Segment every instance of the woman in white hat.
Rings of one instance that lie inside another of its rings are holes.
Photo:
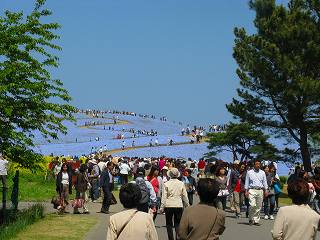
[[[166,224],[167,232],[169,240],[174,240],[173,229],[173,221],[175,226],[176,238],[177,238],[178,229],[179,225],[182,215],[183,211],[183,207],[188,207],[189,203],[186,189],[184,183],[178,180],[180,173],[177,168],[172,168],[168,173],[170,180],[164,184],[164,187],[162,195],[162,200],[160,210],[161,213],[165,212]]]
[[[169,169],[168,168],[167,166],[164,166],[161,171],[161,176],[163,183],[167,183],[165,182],[169,181],[169,178],[167,174]]]

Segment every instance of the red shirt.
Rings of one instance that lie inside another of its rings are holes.
[[[241,180],[239,177],[238,179],[235,186],[234,191],[236,192],[240,192],[241,190]]]
[[[147,179],[151,184],[153,187],[156,194],[159,192],[159,183],[158,179],[154,177],[150,180],[150,179],[148,176]]]
[[[200,160],[198,163],[198,168],[200,169],[204,169],[205,167],[205,161],[204,160]]]

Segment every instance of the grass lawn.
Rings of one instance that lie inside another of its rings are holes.
[[[36,175],[28,174],[21,174],[19,178],[19,201],[25,201],[38,202],[51,200],[51,199],[56,193],[55,188],[56,190],[55,180],[51,179],[52,180],[45,180],[44,174],[34,174]],[[12,176],[8,176],[8,181],[7,179],[9,189],[7,195],[7,201],[10,202],[10,200],[12,189]],[[73,195],[69,197],[73,200],[76,191],[73,191]],[[0,194],[0,201],[2,201],[2,194]]]
[[[97,219],[95,217],[88,215],[79,215],[67,214],[65,215],[49,214],[42,220],[34,224],[29,226],[22,232],[21,232],[13,239],[18,240],[33,240],[37,239],[46,240],[54,240],[58,239],[63,240],[63,239],[70,240],[76,240],[83,239],[87,232],[97,223]]]
[[[283,206],[286,205],[292,205],[292,200],[288,197],[287,190],[287,185],[284,185],[282,191],[282,192],[279,197],[279,205]]]

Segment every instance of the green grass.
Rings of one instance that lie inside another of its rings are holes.
[[[44,207],[40,204],[35,204],[29,208],[21,211],[7,210],[5,212],[6,217],[4,218],[5,220],[4,224],[0,226],[0,240],[6,240],[14,238],[17,234],[39,220],[44,217]]]
[[[287,185],[284,185],[282,191],[282,192],[279,197],[279,205],[283,206],[286,205],[292,205],[292,200],[288,197],[287,190]]]
[[[56,190],[55,180],[53,179],[45,180],[44,174],[21,174],[19,178],[19,201],[25,201],[38,202],[47,201],[51,199],[56,193],[55,188]],[[12,181],[12,176],[8,176],[8,181],[7,179],[9,189],[7,195],[7,201],[10,202],[10,200],[12,189],[13,182]],[[73,198],[75,194],[75,191],[73,191],[73,195],[69,198]],[[2,192],[0,195],[0,201],[2,201]]]
[[[73,240],[84,239],[84,237],[87,233],[97,222],[97,218],[89,215],[82,215],[64,214],[66,215],[49,214],[42,220],[34,224],[27,227],[24,231],[19,233],[16,237],[11,239],[18,240],[34,240],[38,239],[45,240]]]

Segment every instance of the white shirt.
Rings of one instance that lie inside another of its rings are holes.
[[[7,175],[7,170],[8,164],[9,162],[5,159],[0,159],[0,175]]]
[[[255,188],[258,187],[266,189],[264,190],[268,189],[268,185],[267,183],[266,176],[265,172],[259,169],[258,171],[252,169],[247,172],[245,183],[245,189],[247,190],[251,188]]]
[[[131,170],[129,166],[127,165],[129,164],[123,163],[119,166],[120,172],[120,174],[123,174],[128,175],[129,171]]]
[[[106,166],[106,163],[102,161],[101,160],[98,164],[99,167],[101,172],[103,171]]]
[[[64,184],[69,184],[69,177],[68,173],[66,173],[62,172],[62,179],[61,183]]]

